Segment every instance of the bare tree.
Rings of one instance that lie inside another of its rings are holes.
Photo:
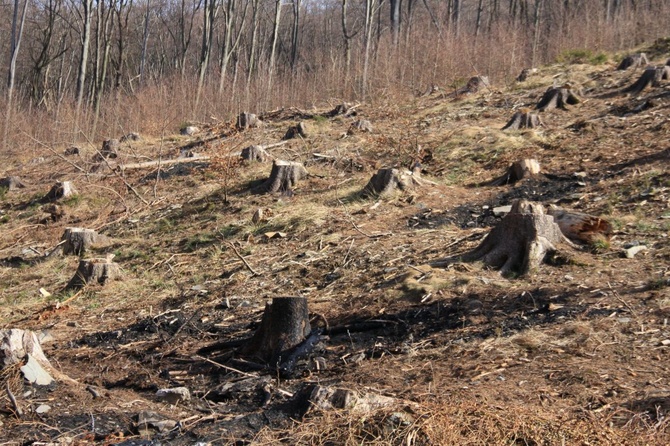
[[[236,52],[243,34],[244,26],[250,2],[246,0],[243,12],[238,25],[238,4],[237,0],[228,0],[224,12],[224,27],[220,59],[220,69],[219,94],[223,93],[228,67],[232,56]]]
[[[5,149],[8,145],[9,127],[11,123],[12,103],[16,72],[16,65],[25,22],[28,0],[24,0],[22,8],[19,0],[14,0],[10,41],[10,60],[7,87],[7,109],[5,117],[4,142]],[[22,9],[21,16],[19,20],[19,9]]]
[[[275,0],[275,13],[273,25],[273,29],[272,36],[270,57],[269,61],[268,76],[268,91],[271,91],[273,79],[274,70],[275,66],[276,50],[277,43],[279,35],[279,29],[281,17],[281,12],[282,0]]]
[[[204,0],[203,17],[203,25],[201,51],[197,91],[196,95],[195,108],[197,109],[201,95],[206,73],[209,63],[214,32],[213,31],[217,18],[220,5],[217,0]]]
[[[80,56],[76,90],[76,103],[74,129],[76,139],[80,130],[79,123],[82,105],[84,97],[84,93],[88,62],[89,50],[91,35],[91,28],[93,0],[81,0],[82,9],[81,11],[75,7],[81,21],[80,42]],[[77,1],[71,0],[76,6]]]

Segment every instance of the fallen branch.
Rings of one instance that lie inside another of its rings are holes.
[[[165,160],[160,160],[150,161],[120,165],[116,165],[116,170],[122,171],[136,169],[140,169],[159,166],[173,165],[176,164],[193,162],[204,161],[209,161],[211,157],[207,156],[195,156],[193,157],[180,158]],[[235,156],[239,156],[238,152]]]
[[[253,269],[242,255],[241,255],[232,242],[230,242],[229,245],[232,249],[236,255],[243,263],[248,270],[255,276],[260,276],[261,274],[257,272]]]

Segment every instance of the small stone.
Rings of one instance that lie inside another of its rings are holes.
[[[43,297],[47,298],[53,295],[45,289],[40,287],[39,292]]]
[[[191,136],[199,132],[199,128],[195,126],[186,126],[181,129],[180,132],[182,135]]]
[[[42,414],[46,413],[51,410],[51,407],[49,405],[45,404],[42,404],[36,408],[35,411],[38,414]]]
[[[579,178],[585,178],[587,177],[587,173],[582,171],[583,172],[577,172],[573,173],[573,176]]]
[[[661,340],[661,345],[666,346],[670,345],[670,339],[666,339],[662,341]]]
[[[191,397],[189,389],[185,387],[176,387],[174,388],[170,388],[160,389],[156,392],[156,396],[161,400],[166,402],[170,404],[175,404],[179,402],[185,401],[189,401]]]
[[[511,211],[511,205],[507,205],[505,206],[501,206],[493,208],[493,212],[494,216],[499,217],[501,217],[505,215]]]
[[[635,257],[635,255],[642,251],[644,251],[648,249],[645,245],[637,245],[639,246],[634,246],[623,251],[625,257],[631,259]]]

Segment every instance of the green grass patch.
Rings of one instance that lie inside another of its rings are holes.
[[[557,62],[567,64],[583,64],[600,65],[608,61],[608,55],[602,52],[595,53],[588,49],[572,49],[561,52],[557,58]]]

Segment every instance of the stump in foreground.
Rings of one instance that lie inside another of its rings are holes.
[[[485,238],[478,247],[462,256],[462,261],[474,261],[481,260],[487,265],[500,270],[501,274],[506,275],[512,273],[524,275],[538,268],[548,254],[556,251],[556,244],[567,241],[552,216],[546,215],[542,205],[521,199],[514,202],[511,211],[502,220]]]
[[[241,158],[247,161],[264,162],[268,161],[271,157],[267,152],[263,146],[257,145],[252,145],[244,148],[241,152]]]
[[[487,186],[499,186],[516,183],[522,179],[538,175],[540,173],[541,169],[538,161],[534,159],[523,159],[512,164],[503,175],[492,180],[484,184]]]
[[[525,128],[535,128],[543,125],[540,116],[536,113],[532,113],[530,109],[524,108],[518,111],[514,114],[510,120],[501,130],[517,130]]]
[[[309,133],[307,126],[304,122],[301,122],[296,125],[290,126],[282,139],[287,140],[299,137],[303,138],[307,138]]]
[[[397,190],[405,191],[422,184],[419,175],[407,170],[403,170],[392,168],[381,168],[371,178],[361,193],[363,197],[374,196],[381,197],[390,195]]]
[[[73,183],[69,181],[59,182],[61,181],[55,183],[47,194],[44,196],[43,201],[49,202],[49,201],[53,202],[62,199],[66,199],[77,195],[78,193],[74,187]]]
[[[554,205],[550,205],[547,210],[547,214],[552,216],[558,225],[562,232],[568,239],[588,244],[592,244],[600,240],[610,240],[613,230],[611,224],[606,220],[599,217],[577,212],[566,210]]]
[[[474,76],[469,79],[465,86],[457,90],[455,93],[458,97],[460,95],[473,94],[479,92],[482,88],[487,88],[490,86],[490,82],[488,76]]]
[[[663,66],[653,66],[647,67],[638,80],[628,87],[623,90],[623,93],[627,93],[635,96],[641,93],[643,90],[649,86],[656,87],[660,86],[661,80],[668,80],[670,77],[670,66],[667,65]]]
[[[286,360],[294,348],[298,346],[305,340],[311,331],[308,312],[307,299],[303,297],[277,297],[272,299],[272,303],[267,303],[260,325],[253,336],[239,351],[241,355],[261,361],[272,366],[278,365]]]
[[[41,385],[48,385],[52,383],[53,379],[47,370],[52,368],[41,347],[39,339],[36,333],[28,330],[16,329],[4,329],[0,331],[0,370],[18,364],[22,364],[21,369],[25,379],[32,384]]]
[[[645,53],[639,53],[626,56],[617,67],[617,70],[626,70],[630,68],[636,68],[648,65],[649,63],[648,59]]]
[[[258,127],[262,124],[262,122],[257,115],[247,112],[243,112],[238,116],[236,125],[238,130],[245,130],[249,128],[253,128]]]
[[[270,177],[262,184],[254,190],[258,193],[290,192],[298,181],[305,177],[308,174],[302,163],[279,160],[275,160],[271,172]]]
[[[99,234],[94,230],[76,227],[70,227],[66,228],[61,240],[64,242],[62,246],[62,251],[64,255],[71,255],[69,254],[80,256],[89,251],[94,246],[108,241],[107,237]]]
[[[121,267],[108,258],[94,258],[90,259],[80,260],[78,268],[75,274],[66,286],[65,290],[78,290],[88,284],[96,284],[104,285],[108,281],[118,279],[122,277]]]
[[[551,110],[558,108],[563,110],[567,110],[569,105],[575,105],[581,102],[578,94],[572,89],[570,85],[567,84],[559,88],[551,87],[545,92],[535,108],[541,112]]]
[[[105,159],[114,159],[118,157],[118,152],[120,145],[119,139],[110,139],[103,141],[101,149],[98,154],[94,157],[96,161],[100,161],[104,158]]]
[[[8,176],[10,177],[0,178],[0,188],[5,189],[9,191],[13,191],[21,188],[25,188],[26,186],[21,179],[17,176]]]

